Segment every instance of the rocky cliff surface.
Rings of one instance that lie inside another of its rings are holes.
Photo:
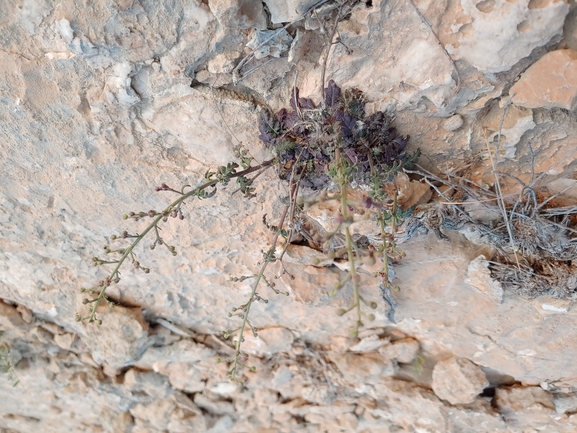
[[[277,110],[288,105],[295,82],[302,96],[319,101],[332,20],[341,2],[292,0],[84,1],[2,0],[0,7],[0,304],[0,362],[8,374],[0,376],[0,430],[4,432],[318,432],[574,432],[577,428],[577,322],[572,297],[525,297],[497,287],[477,259],[484,250],[460,233],[451,233],[447,242],[430,233],[399,245],[407,255],[396,267],[396,325],[390,322],[376,287],[363,286],[363,297],[378,304],[374,316],[353,339],[348,333],[352,318],[334,314],[352,295],[346,287],[336,297],[329,294],[344,274],[337,266],[319,266],[305,246],[294,245],[284,264],[295,279],[284,277],[275,283],[290,296],[266,295],[270,302],[254,304],[253,320],[260,336],[247,338],[245,348],[256,371],[247,373],[242,388],[226,379],[227,364],[215,361],[231,353],[231,345],[218,334],[237,325],[226,313],[246,301],[250,282],[230,283],[230,275],[253,275],[272,236],[262,222],[263,213],[278,218],[287,187],[272,170],[263,174],[254,199],[247,200],[230,190],[184,207],[186,219],[165,225],[163,234],[180,253],[175,257],[144,249],[137,253],[151,274],[129,269],[109,291],[117,306],[102,309],[102,326],[75,321],[85,296],[79,291],[107,275],[90,261],[114,233],[143,227],[121,220],[125,213],[167,206],[169,195],[154,191],[158,185],[198,185],[207,170],[235,160],[235,146],[241,143],[259,161],[270,156],[258,137],[258,121],[263,105]],[[370,109],[394,112],[399,133],[410,136],[410,147],[422,149],[424,165],[445,169],[474,157],[485,157],[499,139],[498,169],[525,181],[539,175],[542,186],[574,198],[574,151],[577,145],[577,8],[574,0],[362,0],[340,20],[326,64],[326,76],[345,88],[361,89]],[[487,171],[479,171],[477,178],[493,187]]]

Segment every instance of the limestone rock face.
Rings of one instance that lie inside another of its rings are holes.
[[[454,19],[452,28],[455,41],[447,45],[447,49],[454,58],[465,60],[478,69],[487,73],[495,73],[508,70],[521,59],[531,54],[532,50],[545,44],[554,37],[561,34],[565,17],[569,11],[569,3],[563,0],[549,1],[524,0],[512,2],[505,0],[464,0],[457,3],[452,11]]]
[[[500,388],[496,390],[495,397],[493,401],[510,425],[514,425],[519,430],[526,429],[549,428],[544,426],[548,424],[548,420],[557,407],[555,401],[555,397],[538,386],[522,387],[513,385]]]
[[[436,364],[433,370],[433,379],[432,388],[436,395],[452,404],[467,404],[472,403],[475,399],[489,384],[484,372],[476,365],[467,359],[459,358],[452,358]]]
[[[371,7],[355,9],[350,19],[344,23],[341,30],[343,38],[347,40],[346,46],[336,46],[329,61],[329,71],[334,71],[330,76],[337,82],[349,87],[356,87],[370,92],[380,99],[392,104],[391,98],[398,108],[416,107],[424,97],[437,108],[447,105],[456,85],[452,75],[454,71],[451,62],[444,56],[443,51],[433,33],[422,23],[422,19],[409,2],[401,0],[373,1]],[[312,80],[319,78],[310,76],[311,84],[317,86]],[[384,55],[384,53],[395,53],[395,55]]]
[[[312,6],[318,2],[314,0],[290,0],[286,1],[280,0],[263,0],[269,10],[272,23],[276,24],[290,22],[295,20],[302,16],[302,14]]]
[[[219,22],[223,27],[232,28],[254,28],[262,30],[266,29],[266,17],[261,3],[248,0],[237,1],[221,0],[211,0],[209,3],[210,10],[217,18]]]
[[[513,102],[517,105],[529,108],[543,107],[548,109],[558,107],[573,111],[577,106],[577,51],[569,49],[550,51],[536,62],[522,75],[520,79],[510,90],[513,95]]]
[[[108,288],[111,304],[98,307],[103,324],[77,322],[74,314],[87,315],[86,289],[96,288],[115,266],[92,266],[93,257],[112,258],[102,246],[125,247],[111,235],[142,233],[150,219],[133,222],[122,215],[164,209],[179,193],[154,189],[164,183],[177,190],[202,183],[206,173],[235,160],[239,143],[259,162],[273,157],[259,139],[258,121],[263,110],[288,107],[295,83],[302,95],[320,102],[320,79],[334,3],[328,2],[282,31],[282,38],[252,54],[265,35],[302,16],[316,1],[199,0],[163,2],[67,1],[3,2],[0,11],[0,431],[17,432],[292,432],[466,431],[471,428],[494,432],[576,432],[577,320],[572,300],[547,296],[526,300],[497,287],[480,256],[487,251],[458,233],[417,236],[398,246],[407,255],[394,265],[395,325],[388,320],[386,306],[372,275],[380,269],[378,260],[357,266],[364,306],[363,327],[354,334],[354,311],[338,316],[352,304],[352,285],[334,290],[345,277],[348,264],[301,243],[288,246],[282,263],[271,263],[268,284],[289,295],[277,295],[264,284],[257,290],[263,301],[251,305],[250,319],[257,335],[245,335],[244,387],[227,380],[234,344],[220,332],[239,328],[238,315],[252,290],[251,280],[230,281],[257,273],[272,237],[262,218],[276,225],[290,188],[272,169],[258,174],[254,199],[242,198],[233,180],[210,198],[186,202],[182,220],[170,218],[159,234],[178,251],[176,257],[146,237],[133,251],[141,269],[130,263],[121,269],[121,280]],[[358,87],[365,95],[368,112],[389,109],[400,134],[410,136],[409,151],[421,148],[424,169],[450,171],[455,178],[496,152],[495,140],[505,108],[497,170],[526,183],[544,174],[535,191],[573,191],[577,129],[575,114],[575,3],[558,0],[471,1],[361,0],[341,22],[328,58],[325,80],[334,79],[341,88]],[[404,173],[397,176],[401,204],[408,210],[438,196],[428,183]],[[338,227],[338,201],[318,204],[315,215],[328,232]],[[367,215],[355,219],[353,231],[377,233],[379,229]],[[491,184],[493,177],[482,171],[471,173],[480,184]],[[479,396],[485,386],[495,387],[495,398]]]

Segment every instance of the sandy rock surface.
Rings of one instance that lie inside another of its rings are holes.
[[[228,311],[247,302],[251,281],[231,282],[230,276],[254,275],[273,236],[261,221],[264,213],[271,222],[279,219],[289,187],[271,169],[259,175],[255,199],[244,199],[233,182],[210,199],[191,201],[183,207],[185,220],[172,219],[162,227],[162,237],[179,252],[174,258],[161,244],[151,251],[147,240],[134,253],[149,275],[129,265],[108,292],[116,306],[99,308],[102,326],[75,321],[75,313],[87,314],[81,287],[90,288],[108,275],[107,268],[92,266],[92,257],[103,257],[111,235],[142,232],[148,222],[123,220],[125,213],[163,209],[177,195],[154,189],[164,183],[174,188],[200,185],[207,171],[235,160],[235,147],[241,143],[258,162],[272,157],[258,138],[258,120],[264,107],[287,108],[295,81],[303,96],[320,101],[320,79],[335,2],[322,2],[309,16],[300,15],[318,3],[304,0],[153,2],[123,1],[48,1],[4,2],[0,7],[0,424],[1,432],[321,432],[456,432],[572,432],[577,430],[577,318],[572,300],[544,296],[527,300],[494,284],[483,261],[486,247],[472,242],[473,234],[444,231],[448,242],[431,232],[398,245],[406,255],[395,267],[396,325],[388,321],[386,306],[372,278],[371,263],[360,269],[361,293],[375,318],[352,337],[353,314],[337,315],[336,310],[349,307],[354,291],[348,286],[333,294],[347,267],[304,245],[290,245],[283,261],[285,275],[277,262],[271,268],[271,280],[284,297],[263,287],[261,295],[269,301],[252,305],[251,320],[258,334],[246,336],[245,349],[256,371],[245,370],[243,388],[228,380],[226,359],[234,350],[219,334],[240,324]],[[333,79],[343,88],[357,87],[364,92],[368,111],[391,110],[399,133],[410,136],[410,150],[422,149],[421,163],[428,169],[451,170],[473,160],[486,162],[470,174],[481,185],[493,185],[489,154],[513,185],[539,178],[534,190],[572,193],[577,132],[576,96],[577,8],[572,0],[471,1],[363,0],[338,24],[338,38],[327,58],[326,80]],[[428,185],[406,176],[403,181],[406,203],[421,204],[436,194]],[[329,227],[335,221],[328,204],[316,216]],[[293,20],[281,36],[260,46],[270,32]],[[371,221],[356,221],[360,231]]]

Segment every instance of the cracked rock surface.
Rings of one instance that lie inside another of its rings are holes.
[[[395,268],[396,325],[389,321],[377,287],[362,284],[362,298],[378,307],[356,337],[350,337],[351,315],[338,316],[335,310],[349,306],[352,288],[330,294],[345,274],[334,262],[320,262],[320,253],[302,245],[291,245],[285,258],[286,274],[274,282],[286,297],[262,290],[269,302],[254,304],[251,316],[259,336],[247,336],[244,347],[257,371],[246,371],[242,388],[228,380],[225,359],[234,349],[219,333],[239,325],[227,312],[246,302],[251,282],[231,283],[230,276],[253,275],[272,236],[261,217],[278,220],[288,188],[271,169],[260,176],[255,198],[246,200],[229,187],[211,199],[187,203],[184,220],[163,225],[163,235],[179,250],[176,256],[143,248],[135,252],[150,274],[126,267],[120,283],[109,288],[116,306],[99,309],[102,326],[75,321],[75,313],[84,311],[82,287],[90,287],[108,274],[103,268],[90,265],[112,234],[145,227],[122,219],[128,212],[163,208],[172,198],[169,192],[153,192],[162,183],[177,186],[200,184],[206,171],[235,160],[235,145],[241,143],[260,162],[271,156],[258,138],[258,120],[264,105],[276,110],[287,106],[295,81],[302,95],[320,101],[320,82],[330,15],[339,7],[334,1],[323,2],[304,18],[298,15],[318,3],[308,1],[180,0],[171,1],[3,1],[0,17],[0,433],[55,432],[455,432],[577,432],[577,317],[572,300],[543,296],[527,300],[494,285],[482,261],[485,250],[462,233],[450,232],[446,242],[431,234],[412,238],[398,247],[407,254]],[[574,0],[389,0],[362,0],[338,26],[339,43],[334,44],[327,61],[326,80],[334,79],[342,89],[357,87],[364,93],[368,110],[390,110],[399,133],[410,136],[410,150],[421,149],[425,166],[447,169],[471,160],[488,160],[491,150],[499,169],[525,181],[544,173],[538,186],[556,192],[574,184],[577,141],[576,95],[577,7]],[[489,163],[471,174],[479,184],[494,185]],[[279,40],[259,48],[253,44],[290,21]],[[327,231],[335,221],[327,206],[317,212]],[[420,183],[416,199],[433,195]],[[255,48],[258,53],[237,68]],[[577,193],[568,188],[573,203]],[[360,277],[370,282],[370,271]]]

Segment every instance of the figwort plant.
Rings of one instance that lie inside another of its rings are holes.
[[[188,185],[176,190],[163,183],[157,190],[176,194],[177,198],[164,209],[128,213],[123,218],[138,221],[148,219],[149,223],[141,233],[121,232],[120,236],[112,236],[111,241],[124,240],[126,245],[119,247],[104,246],[107,259],[93,257],[93,265],[111,265],[112,271],[94,287],[80,290],[91,295],[83,301],[89,305],[86,316],[77,315],[77,320],[101,323],[97,310],[100,302],[115,305],[106,295],[107,288],[120,281],[120,268],[128,262],[145,273],[151,272],[136,259],[135,248],[146,236],[150,238],[149,248],[164,247],[171,255],[176,255],[176,248],[160,235],[160,226],[171,218],[183,220],[182,203],[194,199],[209,199],[216,194],[218,186],[227,186],[234,178],[247,198],[254,196],[254,183],[261,171],[274,166],[280,178],[289,183],[289,203],[285,205],[278,225],[269,224],[264,215],[263,222],[275,234],[270,247],[263,252],[263,260],[258,273],[249,276],[233,277],[232,281],[254,280],[247,301],[230,312],[229,317],[239,317],[239,327],[220,333],[226,339],[233,337],[234,354],[220,361],[230,363],[229,378],[238,383],[241,369],[246,367],[247,355],[241,350],[248,327],[255,337],[259,332],[250,320],[251,307],[254,301],[268,302],[258,291],[262,282],[276,293],[281,294],[272,280],[265,275],[268,265],[281,260],[285,250],[277,257],[277,244],[280,237],[287,238],[287,245],[298,236],[305,205],[299,195],[304,189],[320,191],[324,198],[337,198],[340,202],[340,212],[336,217],[338,229],[312,240],[329,256],[348,260],[347,277],[338,285],[337,290],[350,283],[353,288],[353,301],[349,308],[339,310],[340,316],[354,310],[356,319],[351,334],[356,335],[364,317],[371,321],[375,315],[363,313],[362,303],[373,309],[378,305],[373,302],[365,302],[360,292],[360,277],[356,269],[364,261],[379,259],[383,266],[375,274],[377,285],[387,306],[387,316],[393,322],[396,302],[393,296],[391,262],[403,256],[395,247],[395,230],[406,212],[398,207],[395,174],[414,163],[420,152],[412,154],[406,151],[408,139],[397,134],[387,113],[379,111],[367,116],[362,92],[357,89],[342,90],[331,80],[323,91],[324,99],[318,104],[307,98],[300,98],[298,88],[293,90],[289,109],[282,109],[276,113],[262,110],[259,124],[260,138],[273,155],[272,159],[256,166],[244,150],[237,153],[240,163],[232,162],[206,174],[204,183],[194,189]],[[368,214],[374,217],[380,236],[360,240],[350,229],[355,214]],[[362,200],[350,199],[352,189],[364,191]]]

